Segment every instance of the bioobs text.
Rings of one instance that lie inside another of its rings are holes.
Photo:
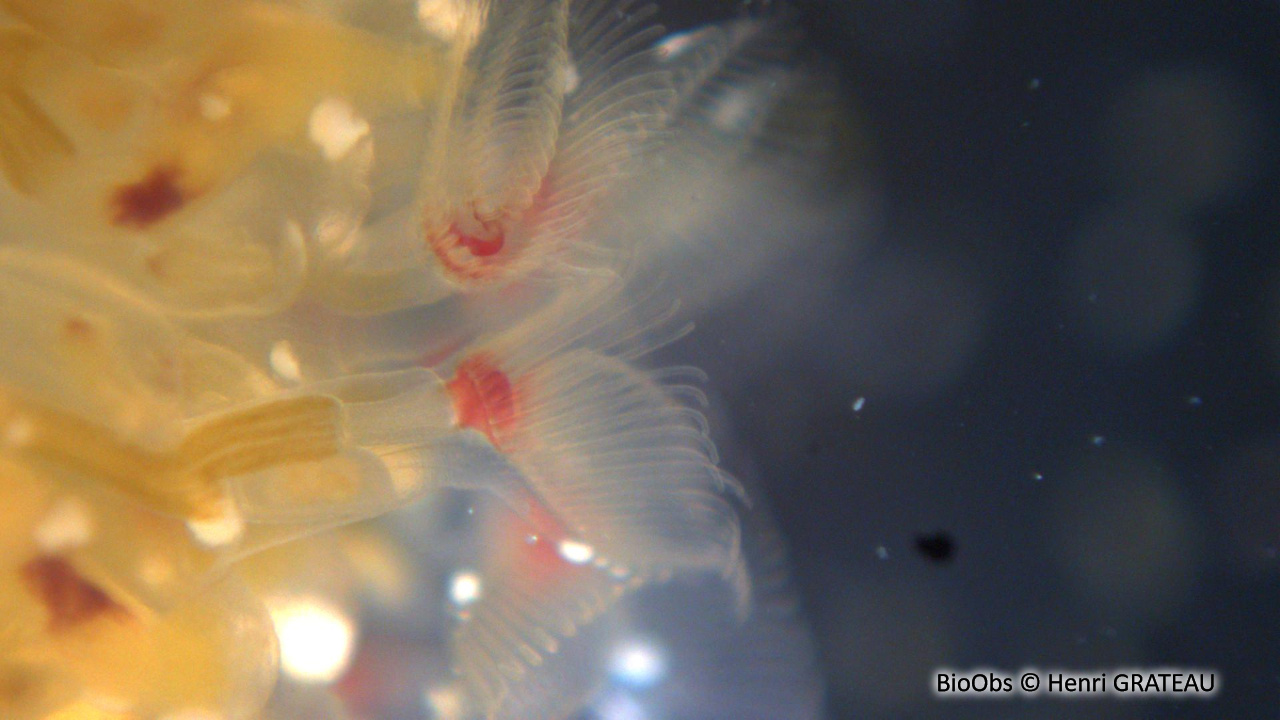
[[[1044,671],[1034,668],[1026,668],[1011,674],[995,669],[982,668],[966,671],[956,671],[941,667],[931,675],[931,689],[936,697],[946,698],[997,699],[1014,696],[1031,697],[1054,695],[1068,697],[1183,698],[1211,698],[1217,693],[1219,686],[1218,674],[1215,670],[1167,668],[1120,668],[1103,671],[1079,671],[1055,669]]]
[[[973,697],[987,695],[1009,695],[1015,692],[1015,685],[1012,677],[995,670],[975,670],[967,673],[939,670],[934,675],[933,691],[936,695],[945,696]]]

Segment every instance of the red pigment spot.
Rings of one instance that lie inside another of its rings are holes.
[[[460,235],[458,237],[458,244],[470,251],[471,254],[476,257],[490,257],[497,254],[502,250],[505,244],[505,239],[501,234],[489,239]],[[450,229],[456,233],[456,228]]]
[[[145,178],[136,183],[120,187],[111,200],[115,210],[112,220],[115,225],[144,229],[182,207],[187,199],[177,184],[178,172],[176,168],[161,165],[150,172]]]
[[[475,356],[465,360],[457,367],[455,377],[447,383],[447,389],[452,399],[460,426],[476,430],[484,434],[497,447],[501,446],[498,434],[510,430],[515,418],[515,398],[512,384],[506,374],[499,370],[484,356]]]
[[[445,233],[429,237],[428,244],[448,274],[462,280],[481,280],[492,278],[510,259],[502,252],[506,245],[506,238],[499,221],[481,222],[485,232],[483,237],[463,231],[456,223],[450,225]]]
[[[113,600],[102,590],[79,575],[66,559],[55,556],[43,556],[30,561],[22,566],[21,575],[29,591],[38,597],[50,613],[49,628],[55,631],[69,628],[105,615],[128,616],[127,611]]]
[[[472,222],[465,223],[465,229],[454,221],[444,233],[435,233],[432,225],[427,227],[428,245],[437,256],[446,272],[460,280],[479,280],[494,279],[527,248],[520,246],[509,246],[507,233],[511,223],[518,222],[529,228],[542,224],[549,202],[551,184],[549,175],[543,177],[530,205],[522,210],[505,209],[498,217],[482,218],[472,203],[470,210]],[[476,231],[477,224],[482,230]]]

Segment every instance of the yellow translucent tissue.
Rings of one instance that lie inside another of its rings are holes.
[[[388,509],[434,481],[427,466],[430,438],[453,431],[452,410],[438,376],[423,369],[346,378],[284,394],[245,358],[201,340],[77,263],[56,257],[10,252],[0,256],[0,338],[18,350],[0,358],[0,455],[54,473],[106,484],[159,512],[194,521],[218,520],[231,512],[247,520],[316,526],[344,522]]]
[[[32,2],[13,0],[1,3],[14,24],[0,28],[0,170],[20,196],[3,198],[14,216],[40,216],[19,243],[55,243],[115,273],[173,309],[193,313],[265,313],[285,306],[303,285],[306,263],[305,244],[317,220],[307,199],[297,192],[298,177],[332,171],[324,166],[348,152],[369,118],[430,105],[457,71],[455,55],[436,39],[392,40],[285,4],[261,2]]]
[[[168,168],[179,195],[197,197],[244,167],[249,159],[267,147],[305,139],[310,113],[326,97],[342,97],[363,113],[376,114],[399,108],[420,106],[432,99],[448,69],[438,44],[413,44],[388,40],[332,20],[279,3],[227,1],[147,2],[96,0],[69,2],[3,1],[9,12],[59,45],[82,54],[96,65],[113,68],[148,85],[149,124],[134,143],[137,181]],[[148,224],[144,213],[123,218],[124,224]]]
[[[0,457],[0,499],[7,511],[0,537],[0,681],[0,705],[5,717],[37,718],[80,699],[106,710],[137,712],[142,718],[188,708],[216,711],[229,718],[246,717],[263,701],[274,680],[274,638],[260,602],[231,577],[215,580],[183,567],[182,542],[161,532],[146,533],[164,526],[146,522],[140,514],[125,515],[90,489],[58,482]],[[146,579],[163,584],[166,574],[187,573],[163,604],[151,604],[145,594],[133,592]],[[117,524],[132,524],[133,542],[120,544]]]

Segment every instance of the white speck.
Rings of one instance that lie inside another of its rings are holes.
[[[449,594],[453,603],[459,607],[466,607],[479,599],[482,591],[482,585],[479,576],[469,571],[460,571],[453,575],[449,584]]]
[[[40,550],[46,553],[55,553],[85,545],[92,539],[94,532],[94,523],[90,508],[82,501],[76,498],[66,498],[55,504],[36,527],[34,531],[34,539]]]
[[[1095,435],[1090,438],[1090,442],[1096,447],[1101,447],[1106,441],[1105,436],[1099,435]]]
[[[679,57],[696,45],[703,36],[700,32],[687,31],[670,35],[657,44],[657,49],[660,59],[665,61],[674,59]]]
[[[280,378],[291,382],[301,382],[301,368],[290,343],[286,340],[280,340],[273,345],[269,355],[269,362],[272,369]]]
[[[1203,402],[1201,396],[1190,396],[1187,401],[1189,405],[1194,406],[1200,406]]]
[[[1032,479],[1037,482],[1040,482],[1044,480],[1044,475],[1039,472],[1032,472]]]
[[[1034,91],[1040,89],[1042,83],[1040,78],[1032,78],[1028,83],[1028,90]]]
[[[484,13],[477,4],[469,0],[417,0],[417,15],[420,27],[427,32],[445,41],[460,43],[464,48],[474,45],[480,32],[484,26]]]
[[[642,688],[651,687],[662,679],[666,672],[666,663],[662,652],[649,642],[636,641],[618,648],[614,653],[610,663],[610,674],[619,683],[629,687]]]
[[[464,717],[465,704],[460,692],[456,687],[448,686],[438,686],[425,689],[423,693],[423,699],[427,709],[431,713],[431,717],[437,720],[457,720]]]
[[[204,94],[199,97],[198,102],[201,116],[208,121],[213,122],[217,122],[225,119],[230,115],[232,107],[230,101],[226,98],[220,95],[212,94]]]
[[[358,142],[369,134],[370,128],[368,122],[357,114],[352,106],[344,100],[337,98],[327,98],[316,105],[311,114],[309,121],[309,138],[322,149],[326,158],[331,161],[339,160],[353,149]]]
[[[212,517],[188,520],[187,525],[190,532],[201,543],[209,547],[217,547],[230,544],[239,539],[244,530],[244,521],[236,507],[228,501],[222,501],[219,506],[217,514]]]
[[[855,399],[852,405],[852,410],[855,412],[859,412],[865,407],[866,401],[865,397],[859,397]]]
[[[559,554],[568,562],[577,565],[589,563],[595,557],[595,551],[590,545],[572,540],[563,540],[559,543],[558,550]]]
[[[282,600],[268,600],[267,604],[279,640],[281,669],[285,675],[299,682],[327,683],[337,679],[347,669],[355,642],[355,625],[346,613],[328,601],[318,598],[289,598]]]
[[[887,560],[889,557],[889,551],[887,547],[883,545],[880,545],[875,548],[875,553],[877,558],[881,560]]]
[[[567,96],[573,93],[580,86],[581,78],[575,63],[568,62],[565,67],[563,73],[563,94]]]

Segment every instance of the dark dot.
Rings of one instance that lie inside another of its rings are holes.
[[[84,578],[63,558],[55,556],[42,556],[27,562],[21,569],[21,575],[29,591],[44,604],[49,613],[50,629],[55,631],[75,626],[104,615],[127,616],[127,611],[113,600],[101,589]]]
[[[955,541],[948,532],[937,532],[930,534],[921,534],[916,536],[915,541],[916,550],[929,561],[942,564],[947,563],[954,559],[956,548]]]
[[[119,188],[113,198],[114,214],[112,220],[116,225],[140,229],[145,228],[160,220],[180,208],[187,200],[177,183],[178,173],[176,168],[160,166],[154,169],[144,178],[136,183]]]

